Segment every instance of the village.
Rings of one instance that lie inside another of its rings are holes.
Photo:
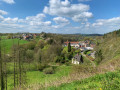
[[[71,47],[75,48],[76,49],[81,51],[80,54],[78,52],[72,59],[72,63],[74,64],[78,64],[83,63],[83,57],[81,56],[84,56],[89,59],[89,60],[94,61],[95,57],[95,52],[97,51],[94,51],[94,47],[97,45],[89,40],[85,40],[87,41],[72,42],[66,41],[68,42],[64,42],[64,45],[62,46],[67,47],[70,42]],[[89,52],[89,54],[86,53]]]
[[[82,51],[81,52],[76,54],[72,59],[71,61],[73,61],[70,63],[74,64],[78,64],[83,63],[83,57],[82,59],[83,56],[87,58],[92,61],[96,60],[95,59],[95,55],[96,51],[94,49],[96,45],[93,41],[89,40],[77,41],[68,41],[68,40],[65,42],[63,42],[63,47],[67,47],[70,42],[70,46],[75,49],[78,50]],[[40,37],[44,40],[45,40],[44,36],[45,33],[40,34],[30,33],[19,33],[16,35],[12,36],[12,39],[16,39],[15,38],[17,39],[30,41],[36,38],[36,37]],[[47,39],[46,40],[47,40],[51,39],[49,38]]]

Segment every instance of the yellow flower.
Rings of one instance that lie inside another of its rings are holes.
[[[102,88],[99,89],[102,90]]]

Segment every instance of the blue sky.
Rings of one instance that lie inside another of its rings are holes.
[[[81,33],[90,34],[97,33],[101,34],[113,31],[114,30],[120,29],[120,5],[120,0],[0,0],[0,32],[4,33],[8,32],[12,33],[19,32],[32,32],[39,33],[43,31],[45,32],[58,33]]]

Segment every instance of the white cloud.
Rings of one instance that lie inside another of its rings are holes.
[[[43,12],[47,14],[60,16],[66,17],[73,18],[73,20],[76,21],[78,21],[82,19],[86,19],[90,17],[92,16],[90,15],[94,15],[90,12],[88,12],[90,8],[89,5],[83,4],[79,3],[81,4],[71,4],[70,1],[66,0],[65,1],[57,0],[50,0],[49,2],[49,6],[45,6]],[[81,16],[84,15],[85,13],[86,17]],[[76,18],[74,17],[78,17],[78,18]],[[74,20],[74,19],[75,18],[76,19]],[[79,20],[75,20],[77,19]]]
[[[66,6],[70,6],[70,2],[67,0],[63,1],[61,1],[61,5]]]
[[[2,10],[0,10],[0,15],[7,15],[8,13],[6,11]]]
[[[88,20],[88,18],[92,18],[93,16],[94,15],[90,12],[83,12],[82,14],[74,15],[76,16],[72,17],[72,21],[73,20],[77,22],[82,21],[83,22]]]
[[[101,22],[97,22],[99,23],[94,23],[91,25],[96,26],[102,26],[104,24]]]
[[[102,26],[100,25],[109,26],[113,26],[118,25],[119,27],[120,23],[120,17],[114,17],[116,18],[106,19],[100,19],[96,20],[96,23],[93,23],[93,26]]]
[[[4,19],[4,17],[0,15],[0,21],[3,21]]]
[[[48,26],[52,24],[51,21],[47,21],[43,23],[45,24],[43,25]]]
[[[70,23],[69,20],[65,19],[67,18],[59,17],[55,17],[54,19],[53,17],[53,21],[54,21],[58,24],[69,24]]]
[[[42,25],[40,26],[44,25],[42,26],[51,25],[51,21],[44,21],[46,22],[43,21],[46,16],[45,15],[40,13],[40,14],[35,15],[37,16],[29,16],[25,18],[27,19],[23,20],[24,19],[19,20],[19,22],[26,23],[28,23],[30,25]]]
[[[29,16],[24,19],[19,19],[18,17],[14,18],[9,18],[11,17],[5,18],[4,17],[0,15],[0,32],[20,32],[24,31],[29,32],[36,32],[40,30],[44,31],[45,30],[49,29],[50,28],[52,23],[50,22],[52,21],[44,21],[44,18],[47,17],[43,14],[38,14],[35,16]]]
[[[65,18],[61,17],[56,17],[52,19],[54,20],[53,21],[58,25],[53,25],[54,28],[61,28],[69,24],[70,24],[69,20]]]
[[[18,22],[18,18],[16,17],[17,18],[13,18],[7,17],[9,18],[3,18],[5,19],[1,22],[6,23],[17,23]]]
[[[43,14],[38,14],[35,16],[30,16],[26,17],[26,20],[31,21],[39,21],[43,20],[44,17],[47,17]]]
[[[13,0],[2,0],[2,1],[7,3],[10,4],[14,4],[16,2]]]

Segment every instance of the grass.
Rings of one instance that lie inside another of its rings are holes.
[[[28,80],[29,84],[40,83],[42,84],[46,82],[47,84],[47,82],[56,80],[56,78],[60,78],[59,79],[63,76],[65,76],[69,75],[70,69],[72,67],[68,66],[58,66],[55,71],[55,74],[44,74],[43,72],[35,71],[27,72],[27,78],[31,78]]]
[[[24,40],[15,39],[5,39],[4,41],[3,39],[1,43],[4,45],[2,46],[6,48],[6,53],[10,53],[11,49],[11,48],[13,45],[13,40],[15,45],[16,43],[17,45],[18,41],[19,40],[20,45],[21,44],[24,44],[28,42],[29,41]]]
[[[65,65],[56,67],[55,72],[55,74],[44,74],[43,72],[37,71],[29,71],[26,73],[27,79],[27,85],[29,86],[30,85],[43,84],[44,85],[46,83],[52,82],[56,80],[57,79],[58,80],[59,78],[59,80],[64,76],[70,75],[69,74],[71,70],[71,66],[63,66]],[[15,75],[11,74],[8,74],[8,90],[12,90],[13,86],[13,76]]]
[[[103,59],[101,63],[101,64],[107,62],[117,56],[120,56],[120,37],[117,37],[117,39],[115,38],[108,38],[101,40],[101,44],[100,42],[99,46],[96,47],[96,50],[101,50],[102,51]]]
[[[91,54],[92,51],[88,51],[87,53],[88,54],[86,55]]]
[[[83,56],[84,63],[82,64],[88,66],[92,66],[93,64],[89,61],[91,60],[87,60],[89,59]],[[94,62],[93,61],[93,63],[94,63]]]
[[[89,78],[81,80],[82,81],[75,81],[71,83],[66,83],[61,85],[57,87],[53,86],[47,88],[46,90],[120,90],[120,71],[116,71],[118,72],[110,72],[103,74],[99,74]]]

